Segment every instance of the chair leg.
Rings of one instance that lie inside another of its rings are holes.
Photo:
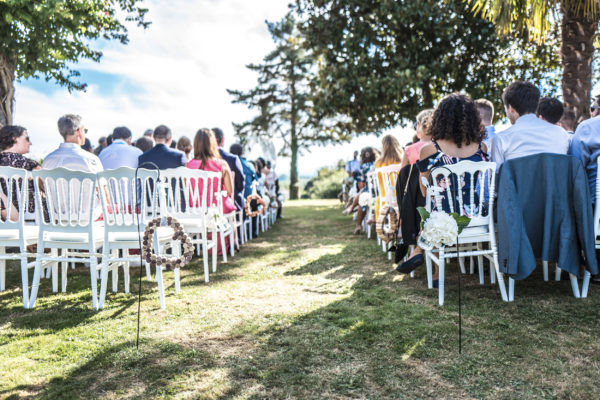
[[[130,292],[130,263],[126,261],[123,265],[123,272],[124,288],[125,294],[129,294]]]
[[[465,264],[464,261],[464,257],[459,257],[458,259],[460,267],[460,270],[462,274],[466,274]]]
[[[212,269],[213,273],[216,273],[217,267],[218,252],[217,249],[218,237],[216,229],[212,231],[212,240],[213,244],[212,251]]]
[[[542,261],[543,267],[543,278],[545,282],[548,282],[549,278],[548,269],[548,261]]]
[[[587,298],[587,296],[590,280],[591,276],[590,272],[586,270],[584,273],[584,276],[582,284],[581,293],[581,298]]]
[[[158,265],[157,264],[155,276],[158,285],[159,295],[160,306],[161,310],[166,308],[165,304],[164,287],[162,273],[162,266]]]
[[[29,289],[28,274],[27,257],[22,255],[21,260],[21,270],[22,290],[23,304],[26,309],[29,307]],[[4,269],[0,268],[0,278],[5,280],[4,276],[5,272]]]
[[[51,269],[52,289],[53,293],[57,293],[58,291],[58,262],[52,262],[51,265]],[[54,257],[58,257],[58,249],[52,249],[50,254]]]
[[[513,278],[509,277],[509,286],[508,301],[512,302],[513,300],[514,302],[514,289],[515,283]]]
[[[101,272],[100,275],[101,282],[100,289],[100,296],[98,309],[102,309],[103,308],[106,296],[108,281],[109,264],[108,263],[108,254],[103,257]]]
[[[1,261],[0,259],[0,291],[4,291],[5,289],[6,275],[6,260],[2,259]],[[1,245],[0,250],[0,254],[4,255],[5,253],[5,247]]]
[[[98,293],[97,282],[98,274],[97,261],[96,257],[90,257],[90,277],[91,281],[92,301],[93,309],[98,310]],[[93,250],[89,252],[93,253]]]
[[[151,273],[151,271],[150,264],[144,261],[146,273],[146,279],[150,281],[152,280]]]
[[[39,259],[42,255],[38,254],[35,266],[32,282],[31,293],[29,301],[29,305],[28,308],[34,308],[38,292],[39,284],[42,272],[42,263]]]
[[[561,270],[558,265],[559,264],[557,264],[555,272],[555,281],[560,281],[561,279]]]
[[[180,268],[175,268],[173,272],[174,272],[174,283],[175,293],[179,293],[180,291]]]
[[[221,231],[219,235],[218,235],[220,239],[221,247],[223,262],[227,263],[227,248],[225,245],[225,238],[223,234],[223,231]]]
[[[204,271],[204,279],[207,284],[209,282],[209,278],[208,257],[208,253],[207,246],[208,244],[207,235],[205,231],[202,236],[202,255]]]
[[[66,292],[67,284],[67,276],[69,264],[68,262],[61,262],[61,290],[64,294]]]
[[[444,253],[443,249],[440,249],[439,256],[439,261],[438,268],[439,266],[438,279],[439,288],[438,291],[438,301],[440,306],[443,306],[444,302],[445,277],[445,260]]]
[[[577,276],[573,274],[569,274],[571,285],[574,297],[577,298],[581,298],[581,294],[579,290]]]
[[[480,285],[484,285],[485,281],[484,270],[483,260],[483,256],[478,254],[477,259],[478,269]],[[476,249],[481,250],[481,246],[479,243]],[[473,262],[471,265],[473,266]]]
[[[499,270],[498,256],[497,249],[494,243],[492,243],[492,258],[491,262],[493,265],[494,271],[497,278],[502,300],[508,303],[509,299],[506,290],[504,278],[503,274]],[[491,270],[492,265],[490,265]]]
[[[234,257],[235,253],[235,244],[237,241],[236,229],[232,229],[232,231],[230,235],[230,253],[231,257]]]
[[[426,251],[425,256],[426,265],[427,279],[427,284],[429,289],[433,289],[432,278],[432,261],[429,255],[430,255],[430,251]]]

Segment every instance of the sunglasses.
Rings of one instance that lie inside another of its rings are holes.
[[[592,106],[591,105],[590,110],[593,114],[594,110],[596,110],[600,109],[600,106]]]

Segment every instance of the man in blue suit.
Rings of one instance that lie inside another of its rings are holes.
[[[213,128],[221,156],[228,164],[230,168],[234,173],[234,201],[239,210],[243,210],[245,203],[244,193],[245,183],[245,176],[243,170],[242,164],[239,157],[226,151],[222,148],[224,144],[224,132],[219,128]]]
[[[160,125],[153,131],[153,138],[155,143],[154,147],[139,156],[139,162],[138,164],[140,168],[155,169],[154,165],[150,164],[151,163],[155,164],[158,169],[164,169],[175,168],[186,165],[187,159],[184,153],[178,150],[172,149],[169,147],[172,142],[172,134],[170,129],[164,125]]]

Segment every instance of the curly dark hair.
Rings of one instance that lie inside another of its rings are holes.
[[[0,129],[0,151],[3,151],[11,147],[15,144],[17,138],[21,136],[26,130],[23,126],[10,125],[6,125]]]
[[[363,164],[369,162],[375,162],[376,158],[376,155],[374,149],[370,146],[363,148],[361,151],[360,158],[361,164]]]
[[[447,96],[440,102],[435,111],[430,129],[430,133],[433,140],[437,140],[444,139],[453,141],[459,148],[470,143],[481,143],[485,135],[485,129],[481,122],[479,113],[473,100],[466,95],[456,94],[452,94]]]

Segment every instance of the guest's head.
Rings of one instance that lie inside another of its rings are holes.
[[[381,156],[378,160],[382,165],[397,164],[401,163],[402,157],[403,152],[399,143],[395,136],[388,134],[382,138],[382,152]]]
[[[99,147],[104,148],[107,146],[107,138],[104,136],[103,136],[98,139],[98,143]]]
[[[359,152],[355,150],[353,153],[353,160],[356,160],[358,158]]]
[[[21,154],[25,154],[29,152],[30,146],[31,144],[27,130],[23,127],[14,125],[5,125],[0,130],[0,151],[5,152],[3,151]]]
[[[231,153],[240,157],[242,157],[243,151],[243,147],[241,144],[237,143],[230,145],[230,153]]]
[[[419,140],[420,140],[418,135],[416,133],[412,138],[411,143],[406,144],[408,145],[413,144],[419,142]]]
[[[261,174],[264,167],[266,163],[264,159],[261,157],[259,157],[256,161],[255,165],[257,174]]]
[[[220,158],[217,144],[214,133],[211,129],[203,128],[196,133],[194,140],[194,159],[202,161],[201,168],[203,167],[206,161],[211,160],[216,158]]]
[[[150,129],[148,129],[144,132],[143,136],[151,138],[153,137],[154,130]]]
[[[536,113],[539,118],[544,120],[552,124],[556,124],[560,120],[562,116],[564,111],[564,107],[562,102],[555,98],[545,97],[539,100],[537,111]]]
[[[186,136],[182,136],[177,143],[177,149],[181,151],[186,154],[186,156],[189,160],[189,156],[192,150],[192,144],[190,139]]]
[[[151,138],[147,136],[143,136],[136,140],[135,145],[138,148],[143,152],[145,152],[149,150],[153,147],[153,142]]]
[[[562,127],[565,131],[570,132],[574,132],[577,125],[576,115],[574,111],[570,109],[565,108],[562,115],[560,120],[557,123],[557,125]]]
[[[435,110],[433,109],[426,109],[417,114],[416,120],[416,134],[419,139],[424,140],[428,140],[428,132],[430,127],[433,114]]]
[[[509,85],[503,92],[502,99],[505,107],[506,113],[511,123],[514,124],[519,117],[527,114],[536,113],[540,97],[540,91],[536,86],[529,82],[516,81]]]
[[[116,140],[122,140],[131,145],[132,136],[132,132],[126,127],[115,127],[112,134],[113,141]]]
[[[170,148],[175,149],[177,148],[177,142],[176,140],[172,140],[170,145],[169,146]]]
[[[475,104],[478,111],[481,119],[484,126],[491,126],[493,121],[494,113],[494,107],[491,101],[482,98],[475,100]]]
[[[480,143],[485,136],[485,129],[481,122],[481,119],[474,102],[468,96],[459,94],[452,94],[445,97],[438,105],[434,114],[431,129],[431,136],[434,141],[445,140],[454,142],[459,147],[473,143]]]
[[[164,125],[159,125],[154,129],[153,134],[153,138],[155,143],[158,144],[163,144],[169,147],[172,141],[172,134],[170,128]]]
[[[111,134],[110,133],[107,137],[106,144],[107,142],[107,146],[110,146],[113,142],[113,135]]]
[[[83,124],[81,116],[72,114],[67,114],[59,118],[58,123],[58,128],[59,132],[63,138],[64,142],[76,144],[80,146],[84,145],[85,141],[85,136],[86,130]]]
[[[364,164],[370,162],[375,162],[376,158],[375,150],[371,147],[370,146],[363,148],[361,151],[360,158],[361,164]]]
[[[223,147],[224,143],[224,135],[223,131],[219,128],[212,128],[212,130],[214,133],[217,143],[217,144],[219,147]]]

